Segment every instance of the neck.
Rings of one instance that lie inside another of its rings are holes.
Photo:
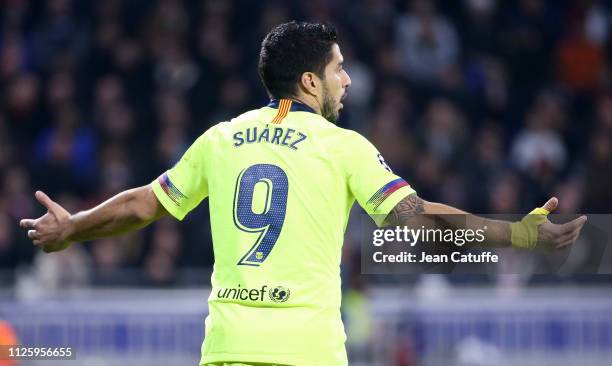
[[[321,115],[321,107],[319,102],[316,97],[312,95],[301,94],[299,95],[288,98],[301,103],[313,109],[316,113]]]

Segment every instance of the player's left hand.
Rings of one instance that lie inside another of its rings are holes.
[[[548,250],[554,250],[563,248],[572,244],[577,240],[583,227],[587,220],[587,216],[583,215],[569,222],[562,224],[555,224],[549,221],[548,218],[537,228],[538,234],[537,239],[536,248]],[[552,212],[557,208],[558,204],[557,198],[553,197],[541,208],[548,212]]]
[[[47,253],[64,250],[72,244],[68,239],[71,225],[70,220],[70,213],[60,205],[49,198],[46,194],[38,190],[35,194],[36,199],[48,209],[46,214],[37,219],[23,219],[19,222],[22,228],[28,229],[28,237],[32,240],[34,245],[41,247]]]
[[[548,220],[548,214],[554,211],[558,205],[558,199],[554,197],[547,201],[544,206],[537,208],[532,211],[520,221],[511,224],[511,236],[512,246],[521,248],[553,250],[563,248],[574,243],[577,239],[588,218],[584,215],[567,223],[561,224],[554,224]]]

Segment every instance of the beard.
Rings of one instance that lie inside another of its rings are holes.
[[[327,84],[323,84],[323,103],[321,107],[321,115],[330,122],[336,124],[338,120],[339,116],[339,110],[338,105],[329,92]]]

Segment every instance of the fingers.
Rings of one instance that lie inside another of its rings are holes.
[[[28,231],[28,237],[33,240],[33,244],[41,249],[46,253],[50,253],[55,252],[62,249],[57,243],[50,243],[46,238],[39,236],[41,235],[37,233],[33,230],[29,230],[31,231]]]
[[[43,249],[47,247],[45,246],[46,238],[39,232],[35,230],[29,230],[27,234],[28,238],[31,239],[34,245],[42,247]]]
[[[539,226],[538,231],[539,229],[538,235],[542,235],[541,248],[549,250],[563,248],[572,244],[577,240],[580,235],[582,229],[588,218],[584,215],[562,225],[547,222]]]
[[[559,243],[563,243],[569,240],[574,237],[577,231],[578,230],[572,230],[572,231],[565,233],[559,234],[559,236],[557,238],[557,246]]]
[[[558,204],[558,200],[556,197],[552,197],[541,207],[549,212],[549,213],[554,211],[557,208]]]
[[[564,234],[571,233],[582,228],[586,222],[588,218],[584,215],[580,217],[562,225],[562,231]]]
[[[559,236],[555,242],[554,247],[556,248],[560,248],[573,243],[580,233],[580,230],[575,230],[573,231]]]
[[[57,244],[50,243],[48,239],[39,233],[34,230],[29,230],[28,233],[28,237],[33,240],[32,241],[34,245],[41,248],[45,253],[49,253],[54,252],[58,250]]]
[[[35,228],[35,226],[37,222],[37,220],[31,219],[22,219],[20,222],[20,227],[28,229],[29,228]]]
[[[59,205],[48,197],[44,192],[40,191],[36,191],[35,194],[36,199],[44,206],[50,211],[55,211],[59,206]]]
[[[27,234],[28,236],[28,238],[35,240],[40,240],[41,238],[40,234],[35,230],[29,230]]]
[[[577,230],[576,232],[571,234],[569,237],[564,240],[560,241],[562,242],[556,246],[556,249],[561,249],[567,246],[574,244],[578,238],[580,234],[581,230]]]
[[[564,234],[560,237],[556,248],[559,249],[563,248],[572,244],[577,240],[580,235],[582,229],[587,220],[586,216],[582,216],[564,225],[570,229],[566,229]]]

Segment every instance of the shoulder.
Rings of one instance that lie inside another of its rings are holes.
[[[332,151],[334,156],[344,165],[352,166],[356,164],[360,164],[364,159],[368,159],[372,156],[376,157],[378,155],[378,151],[374,145],[364,136],[358,132],[344,128],[336,127],[333,133],[334,138],[327,141],[326,144]]]
[[[254,110],[250,110],[237,116],[233,118],[228,121],[224,121],[218,122],[211,126],[203,133],[199,136],[196,142],[214,141],[229,137],[233,132],[236,128],[236,126],[256,120],[261,113],[261,109],[256,109]]]
[[[316,114],[312,114],[308,113],[307,120],[305,119],[303,124],[310,127],[311,129],[315,129],[319,137],[333,138],[345,141],[353,140],[362,138],[366,139],[362,135],[357,132],[353,130],[337,126],[337,125],[329,121],[320,115]]]
[[[248,122],[258,119],[262,112],[263,112],[264,108],[258,108],[260,109],[255,109],[247,111],[233,118],[228,122],[232,123],[237,124],[237,123]]]
[[[341,142],[341,147],[345,149],[351,149],[355,147],[372,146],[371,142],[364,136],[358,132],[353,130],[343,128],[335,126],[333,133]]]

